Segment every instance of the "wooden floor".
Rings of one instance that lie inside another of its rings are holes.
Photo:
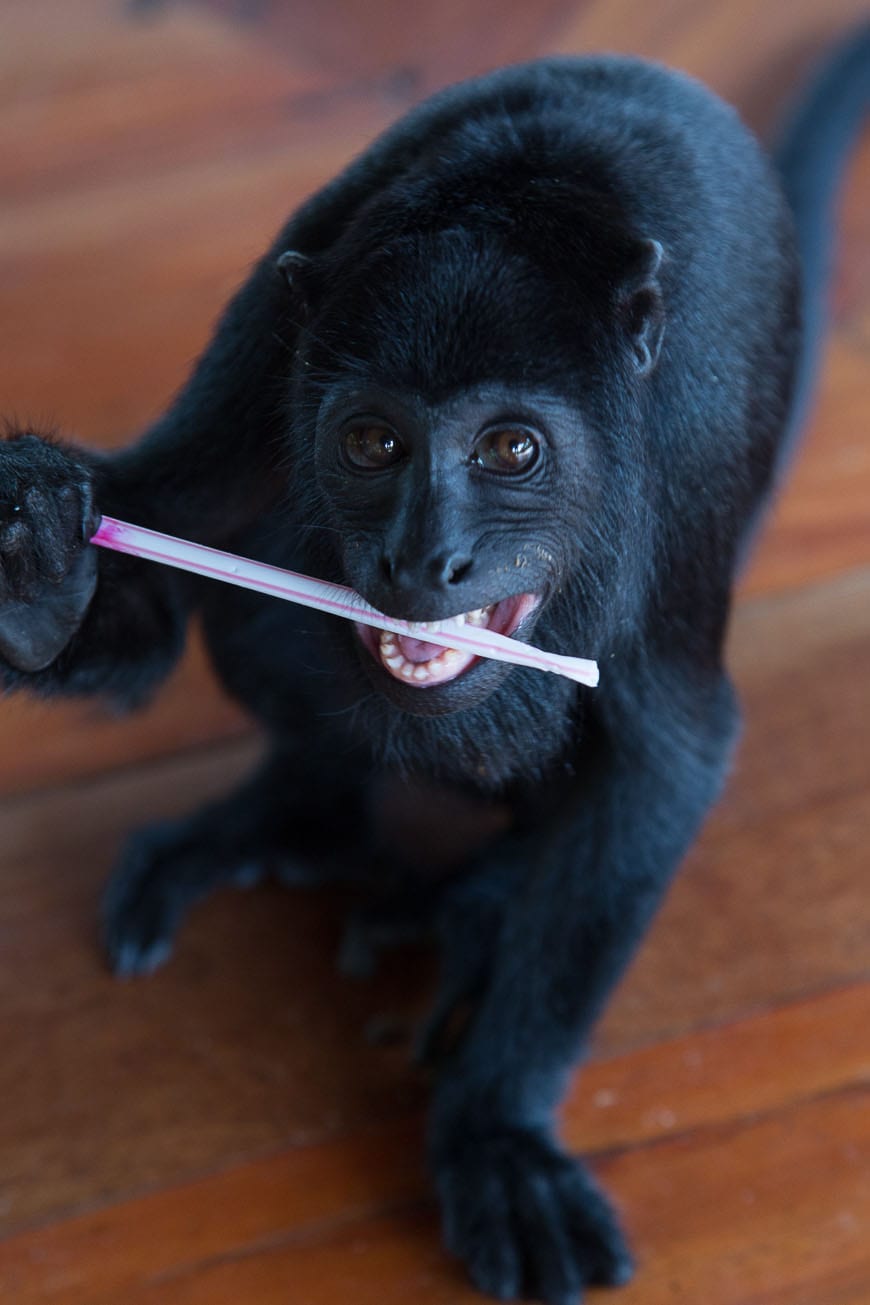
[[[258,749],[241,714],[219,697],[196,647],[154,709],[133,721],[106,720],[91,706],[0,703],[0,1299],[61,1305],[454,1305],[475,1299],[443,1252],[419,1157],[424,1081],[409,1067],[405,1035],[426,992],[426,958],[397,955],[373,982],[352,984],[334,973],[342,905],[334,899],[269,890],[217,899],[198,911],[169,967],[151,980],[120,984],[105,973],[95,937],[99,890],[125,831],[221,791]],[[565,1104],[564,1129],[571,1146],[586,1151],[623,1210],[641,1261],[636,1282],[611,1298],[627,1305],[869,1305],[870,1290],[870,138],[865,136],[846,185],[833,290],[834,325],[819,402],[797,465],[743,585],[730,651],[748,722],[733,782],[598,1033],[592,1060]],[[868,9],[863,0],[791,0],[787,6],[737,0],[456,0],[419,8],[397,0],[185,0],[3,0],[0,24],[0,411],[57,425],[96,445],[120,444],[161,408],[201,345],[216,311],[292,206],[415,99],[445,81],[535,53],[611,48],[651,55],[701,75],[765,131],[816,55]]]

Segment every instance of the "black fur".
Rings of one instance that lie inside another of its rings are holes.
[[[417,916],[432,897],[443,954],[442,989],[422,1044],[436,1071],[429,1148],[449,1244],[483,1290],[505,1298],[528,1295],[561,1305],[592,1282],[623,1282],[632,1264],[616,1222],[585,1170],[554,1139],[552,1114],[592,1024],[648,924],[675,869],[722,786],[738,720],[721,653],[735,563],[775,469],[800,357],[798,269],[791,218],[767,162],[734,113],[689,79],[629,59],[559,59],[506,70],[439,95],[408,116],[295,215],[229,307],[190,381],[160,422],[133,448],[108,458],[19,435],[0,448],[0,638],[4,684],[48,694],[101,692],[135,705],[178,657],[189,612],[199,608],[221,679],[271,731],[272,755],[244,789],[187,821],[135,836],[106,896],[106,941],[119,973],[145,972],[165,957],[183,910],[212,886],[275,872],[288,879],[353,872]],[[546,647],[600,659],[601,687],[593,692],[533,671],[482,662],[440,688],[416,688],[392,679],[347,623],[83,546],[95,523],[95,509],[353,585],[380,609],[418,621],[444,617],[525,592],[542,598],[517,633]],[[370,787],[383,774],[438,781],[510,810],[511,825],[433,890],[383,839],[371,817]],[[480,460],[481,436],[502,423],[530,432],[536,454],[514,475]],[[387,432],[391,461],[375,471],[349,457],[362,423]]]

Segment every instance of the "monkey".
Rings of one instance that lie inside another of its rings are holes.
[[[722,657],[735,575],[795,439],[817,350],[818,319],[831,186],[867,105],[870,28],[836,52],[780,147],[781,176],[733,110],[688,76],[621,55],[551,58],[503,69],[438,93],[405,116],[295,212],[229,304],[180,394],[136,443],[107,454],[17,427],[0,444],[0,684],[44,695],[97,695],[128,710],[148,700],[180,656],[190,616],[199,615],[219,679],[265,729],[266,759],[236,791],[189,817],[133,834],[106,889],[103,929],[110,962],[120,975],[145,974],[166,960],[185,911],[211,889],[274,874],[286,880],[353,873],[394,893],[398,918],[419,909],[440,945],[441,982],[421,1045],[433,1077],[426,1146],[448,1246],[483,1293],[566,1305],[591,1285],[625,1283],[633,1257],[607,1196],[558,1139],[553,1115],[597,1017],[652,921],[675,871],[723,787],[734,750],[740,712]],[[415,636],[392,636],[88,546],[103,512],[352,586],[382,613],[419,623]],[[421,885],[413,852],[392,852],[372,816],[371,785],[385,776],[400,786],[425,781],[507,811],[506,821],[436,884]],[[596,690],[526,668],[457,655],[427,637],[427,623],[456,617],[553,650],[597,658],[603,671]]]

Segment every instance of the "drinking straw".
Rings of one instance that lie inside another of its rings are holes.
[[[455,618],[424,625],[383,615],[351,589],[178,538],[103,515],[100,526],[89,542],[109,549],[223,581],[364,624],[491,659],[530,667],[564,676],[592,688],[600,680],[596,661],[546,652],[486,628],[466,625]]]

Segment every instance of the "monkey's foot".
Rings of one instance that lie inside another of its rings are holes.
[[[551,1143],[544,1134],[533,1130],[509,1129],[488,1135],[470,1134],[465,1137],[455,1128],[448,1143],[435,1147],[435,1173],[443,1211],[445,1240],[449,1250],[464,1261],[477,1288],[502,1300],[531,1297],[553,1305],[577,1305],[586,1285],[620,1285],[631,1278],[633,1262],[613,1212],[583,1167]]]
[[[150,973],[164,963],[171,953],[175,931],[189,908],[213,889],[226,886],[252,887],[267,875],[265,859],[233,854],[195,836],[187,822],[152,826],[132,836],[107,887],[103,908],[104,940],[111,968],[121,977]]]

